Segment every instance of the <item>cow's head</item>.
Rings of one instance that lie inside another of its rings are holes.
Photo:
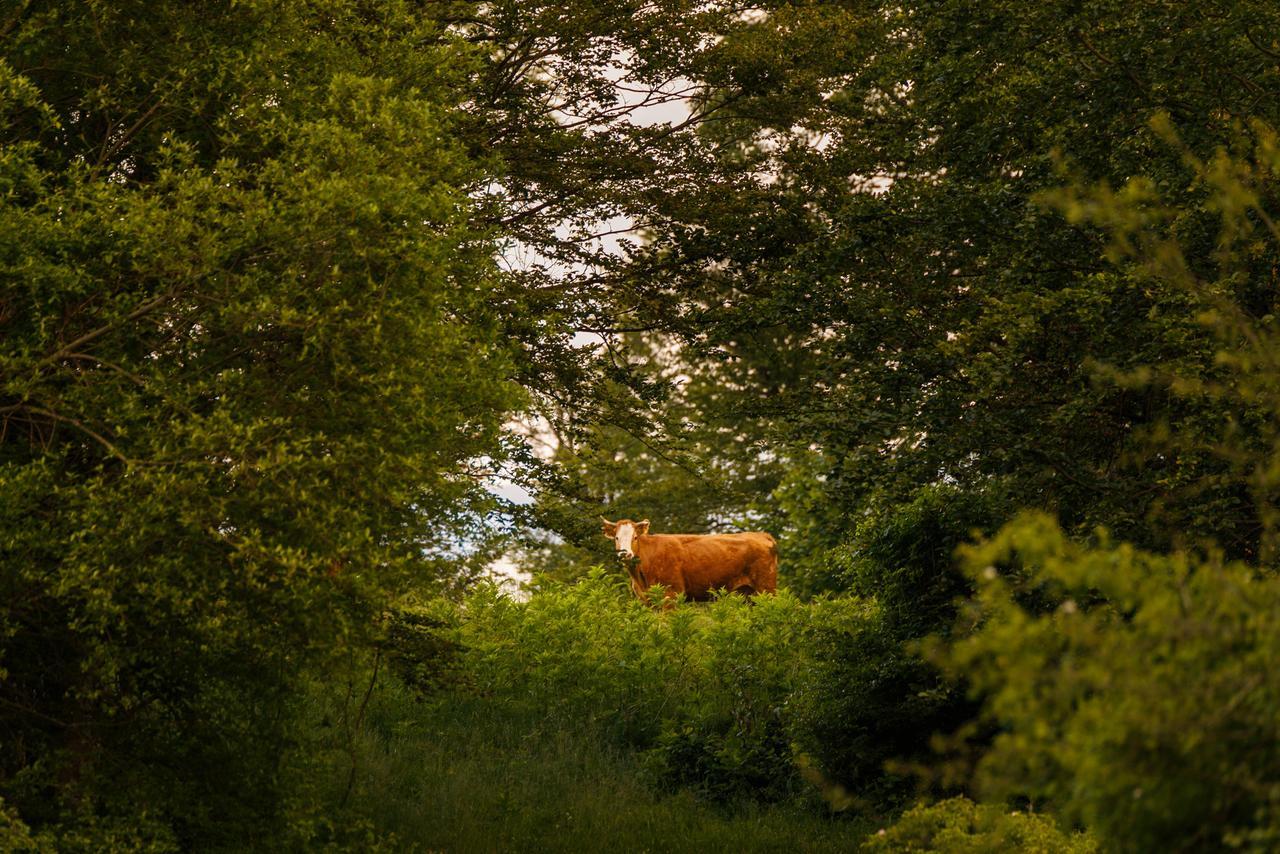
[[[628,519],[623,519],[616,522],[611,522],[601,516],[603,536],[614,541],[616,551],[620,557],[631,558],[635,556],[632,548],[633,538],[647,534],[649,526],[649,520],[634,522]]]

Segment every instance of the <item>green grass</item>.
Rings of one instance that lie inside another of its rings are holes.
[[[584,731],[539,731],[538,722],[514,720],[493,702],[453,695],[427,703],[414,701],[405,690],[390,683],[376,694],[358,741],[359,774],[343,820],[369,820],[379,831],[395,833],[398,848],[460,852],[519,851],[751,852],[848,851],[877,826],[871,818],[828,817],[820,806],[795,804],[725,808],[701,802],[688,791],[657,792],[647,784],[640,757]],[[334,763],[329,798],[340,803],[349,764],[344,755]]]

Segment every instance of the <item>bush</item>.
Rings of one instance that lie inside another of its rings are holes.
[[[393,609],[387,616],[385,648],[388,666],[405,685],[421,695],[432,695],[464,678],[460,660],[462,647],[457,639],[457,615],[444,602],[430,602],[424,605],[414,605]]]
[[[1104,534],[1093,548],[1074,544],[1048,517],[1032,514],[1005,528],[993,540],[965,551],[966,567],[980,588],[967,617],[978,628],[969,636],[937,651],[937,658],[958,675],[966,676],[985,701],[984,718],[1000,732],[976,762],[975,784],[986,797],[1027,797],[1094,831],[1108,850],[1128,851],[1245,849],[1268,852],[1280,845],[1280,745],[1280,682],[1273,677],[1280,654],[1280,579],[1241,564],[1178,553],[1165,557],[1108,542]]]
[[[933,666],[907,650],[893,620],[874,604],[858,598],[820,598],[807,604],[786,592],[747,601],[730,595],[704,605],[687,604],[659,612],[632,598],[623,580],[598,569],[574,585],[548,584],[526,602],[512,601],[495,588],[479,590],[449,617],[439,609],[397,617],[391,661],[408,670],[412,685],[451,671],[454,684],[486,699],[526,733],[597,732],[617,746],[642,751],[648,775],[658,789],[686,788],[720,804],[745,799],[767,802],[818,795],[799,773],[798,758],[824,786],[856,791],[862,802],[880,807],[896,804],[911,786],[910,778],[885,770],[888,760],[924,758],[931,733],[951,726],[957,697]]]
[[[868,609],[860,620],[831,621],[810,636],[808,676],[793,697],[791,714],[793,735],[826,781],[857,793],[860,798],[883,808],[894,805],[916,785],[909,774],[888,771],[886,762],[907,763],[933,758],[929,739],[935,732],[949,731],[972,715],[972,706],[937,669],[910,650],[888,615],[878,609]]]
[[[872,501],[847,541],[831,550],[827,560],[836,586],[878,604],[873,615],[859,622],[835,623],[813,637],[815,676],[804,685],[799,711],[805,752],[816,758],[824,778],[884,807],[894,803],[915,786],[909,776],[886,773],[885,764],[893,759],[904,765],[932,758],[931,738],[935,732],[952,730],[975,713],[961,688],[912,650],[912,642],[930,633],[950,630],[958,599],[972,591],[971,583],[955,563],[955,549],[977,530],[989,529],[1004,510],[996,494],[966,492],[942,484],[918,489],[908,502]]]
[[[30,835],[30,829],[13,810],[0,799],[0,850],[11,852],[35,852],[40,850],[36,842]]]
[[[896,669],[901,651],[882,637],[874,606],[857,599],[823,599],[807,604],[784,592],[750,601],[728,595],[706,605],[685,604],[658,612],[631,597],[624,581],[597,569],[575,585],[549,586],[526,602],[515,602],[494,589],[480,589],[460,607],[443,643],[457,644],[458,665],[467,692],[482,697],[528,733],[597,732],[616,745],[646,752],[646,768],[660,787],[685,786],[712,800],[778,800],[811,790],[799,778],[795,758],[803,752],[823,775],[844,780],[840,762],[849,760],[843,745],[830,744],[822,727],[829,714],[843,712],[872,686],[875,661],[856,680],[834,687],[822,682],[850,674],[827,660],[839,648],[851,658],[891,656],[882,666]],[[886,754],[875,742],[874,726],[866,721],[870,735],[859,744],[859,777],[880,775]]]
[[[762,801],[779,801],[796,794],[799,780],[795,772],[793,750],[780,721],[766,724],[762,732],[750,733],[712,721],[699,723],[671,723],[660,735],[656,745],[649,753],[650,773],[657,788],[664,791],[683,786],[710,801],[728,803],[749,796]]]
[[[986,854],[990,852],[1019,852],[1023,854],[1090,854],[1097,850],[1096,842],[1083,834],[1064,834],[1048,817],[1016,811],[1012,812],[1000,807],[976,804],[965,798],[954,798],[931,805],[919,805],[905,813],[896,824],[868,838],[860,848],[865,852],[945,852],[949,854]]]
[[[936,484],[919,490],[908,503],[878,503],[858,524],[850,541],[833,552],[842,588],[858,596],[876,599],[889,614],[900,637],[917,637],[950,626],[957,598],[971,593],[971,585],[954,561],[957,547],[971,540],[975,531],[993,531],[997,526],[994,520],[1007,517],[994,496]]]

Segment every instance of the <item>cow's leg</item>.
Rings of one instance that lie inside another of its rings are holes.
[[[664,610],[672,610],[678,603],[681,592],[670,586],[664,588],[663,604],[662,605]]]
[[[672,583],[664,585],[664,597],[663,606],[664,610],[669,610],[675,607],[678,603],[681,596],[686,594],[686,588],[682,578],[678,574]]]
[[[640,572],[638,561],[624,559],[624,564],[629,574],[631,583],[631,588],[639,600],[645,604],[649,604],[648,590],[648,586],[645,582],[644,575]]]

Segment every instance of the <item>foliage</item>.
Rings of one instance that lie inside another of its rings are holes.
[[[482,697],[533,734],[585,730],[601,733],[615,744],[646,753],[647,774],[663,790],[684,786],[715,802],[770,801],[811,798],[817,793],[801,781],[797,758],[831,784],[858,791],[873,801],[904,788],[903,779],[888,777],[883,764],[914,737],[938,702],[920,686],[933,686],[930,669],[904,651],[871,604],[855,599],[821,599],[807,604],[784,592],[752,601],[729,595],[705,606],[687,605],[656,613],[630,596],[622,579],[595,571],[574,585],[547,585],[522,604],[485,588],[470,596],[444,637],[458,649],[453,691]],[[917,705],[903,709],[897,702],[904,685],[923,691]],[[450,703],[448,694],[428,694],[433,702]]]
[[[380,651],[386,658],[389,667],[404,684],[420,694],[428,695],[455,684],[464,677],[460,666],[461,646],[452,636],[457,613],[439,599],[423,603],[403,604],[384,615],[385,635],[380,645]]]
[[[881,830],[863,843],[860,850],[870,852],[946,852],[950,854],[983,854],[995,851],[1026,852],[1030,854],[1089,854],[1098,850],[1096,843],[1085,835],[1063,833],[1051,819],[1041,815],[1007,810],[998,806],[976,804],[966,798],[958,797],[930,805],[919,805],[906,812],[891,828]]]
[[[945,486],[923,487],[909,504],[870,507],[847,542],[837,549],[834,558],[839,574],[839,587],[862,597],[874,597],[888,613],[904,637],[918,637],[950,622],[956,601],[970,590],[967,580],[953,563],[957,547],[988,529],[1003,508],[990,497]]]
[[[1026,506],[1053,512],[1075,533],[1105,523],[1120,536],[1151,548],[1213,538],[1236,557],[1256,554],[1258,521],[1245,476],[1201,443],[1155,453],[1150,440],[1172,424],[1210,432],[1235,412],[1227,400],[1172,394],[1166,385],[1116,382],[1116,375],[1146,367],[1210,381],[1220,376],[1215,337],[1196,320],[1205,305],[1177,283],[1108,264],[1104,236],[1067,221],[1040,203],[1042,192],[1061,186],[1063,158],[1076,176],[1117,185],[1138,174],[1187,213],[1175,227],[1189,270],[1205,269],[1217,253],[1212,217],[1198,208],[1194,169],[1147,124],[1162,109],[1184,133],[1186,149],[1202,158],[1248,134],[1239,128],[1251,118],[1277,123],[1275,48],[1257,35],[1276,10],[1265,3],[1232,4],[1208,13],[1093,2],[1022,7],[998,0],[967,2],[767,4],[751,25],[726,34],[722,56],[745,62],[772,87],[727,95],[724,120],[706,129],[717,152],[732,161],[744,147],[754,170],[750,185],[727,199],[719,187],[690,191],[634,259],[641,298],[673,305],[663,330],[679,339],[687,373],[729,391],[694,421],[740,420],[819,493],[771,520],[784,543],[817,528],[825,548],[838,546],[866,507],[909,506],[921,486],[947,484],[965,494],[1002,496],[996,524]],[[1259,247],[1249,262],[1248,310],[1254,318],[1270,314],[1275,247]],[[789,112],[768,109],[798,74],[823,78],[826,98],[795,98]],[[745,71],[734,66],[706,79],[736,81]],[[796,569],[822,573],[822,560],[804,561]]]
[[[930,760],[933,756],[932,735],[951,730],[972,715],[973,708],[956,685],[911,650],[887,615],[878,612],[865,626],[838,625],[814,641],[814,670],[795,702],[795,736],[806,752],[818,760],[816,767],[826,782],[844,789],[848,796],[878,808],[897,806],[917,788],[907,763]]]
[[[0,795],[37,834],[50,830],[64,847],[235,847],[251,835],[281,833],[287,802],[281,767],[292,743],[298,679],[365,642],[384,603],[424,572],[445,583],[444,555],[474,533],[488,503],[474,459],[498,454],[503,412],[518,401],[511,350],[493,303],[492,243],[471,219],[468,189],[483,174],[454,137],[471,48],[404,4],[391,0],[342,9],[272,1],[197,7],[182,3],[26,4],[5,14],[0,52],[0,420],[0,734]]]
[[[1093,547],[1073,543],[1049,518],[1032,514],[965,552],[965,563],[979,590],[968,618],[977,628],[938,653],[948,667],[963,673],[986,702],[984,715],[999,728],[991,747],[978,755],[974,779],[985,797],[1025,797],[1091,829],[1109,849],[1130,851],[1272,849],[1280,837],[1276,806],[1280,769],[1275,751],[1260,748],[1280,738],[1275,708],[1280,701],[1271,673],[1280,645],[1280,580],[1216,555],[1157,555],[1101,537]]]
[[[751,188],[752,158],[742,158],[736,140],[717,142],[699,130],[722,120],[727,106],[762,88],[755,76],[725,74],[738,61],[756,63],[758,59],[724,49],[724,35],[751,29],[740,4],[715,0],[625,0],[605,5],[584,0],[504,0],[482,3],[453,1],[436,5],[440,19],[476,47],[480,58],[469,80],[474,94],[459,133],[473,156],[487,158],[491,179],[476,188],[478,218],[498,233],[506,268],[501,299],[510,310],[505,331],[520,345],[519,378],[533,398],[530,418],[570,459],[580,450],[590,457],[601,425],[652,445],[672,444],[658,453],[676,459],[688,437],[666,436],[667,406],[679,400],[652,365],[661,342],[647,341],[633,354],[623,341],[664,327],[678,304],[648,297],[644,283],[662,270],[634,270],[627,262],[654,229],[670,222],[694,186],[728,199]],[[548,499],[527,511],[521,520],[559,533],[577,545],[587,542],[580,518],[593,518],[603,497],[591,474],[529,457],[512,475]],[[798,64],[795,72],[811,86],[822,83]],[[705,81],[715,78],[719,94],[710,99]]]
[[[1215,418],[1157,425],[1147,438],[1156,452],[1176,461],[1195,454],[1220,460],[1220,477],[1198,488],[1210,494],[1223,483],[1232,482],[1252,499],[1256,565],[1229,561],[1216,549],[1151,553],[1113,542],[1101,532],[1092,548],[1072,542],[1046,518],[1031,516],[966,554],[970,572],[981,584],[970,619],[978,628],[971,637],[957,639],[941,658],[985,696],[985,721],[999,732],[990,748],[973,753],[973,778],[988,795],[1029,797],[1084,825],[1115,850],[1271,850],[1278,842],[1276,798],[1280,776],[1272,751],[1257,749],[1277,738],[1270,664],[1280,649],[1274,557],[1276,540],[1276,435],[1275,354],[1280,351],[1270,311],[1270,260],[1280,243],[1272,218],[1278,167],[1276,133],[1265,123],[1253,122],[1244,137],[1201,159],[1161,114],[1151,124],[1192,175],[1194,195],[1185,200],[1147,177],[1135,177],[1120,188],[1072,186],[1047,198],[1074,220],[1105,227],[1111,258],[1131,276],[1183,294],[1216,347],[1213,371],[1196,371],[1181,361],[1108,372],[1117,385],[1160,392],[1221,413]],[[1217,225],[1212,254],[1197,258],[1187,232]],[[1233,518],[1209,519],[1220,508],[1207,502],[1197,524],[1231,527]]]
[[[334,822],[351,823],[358,819],[395,832],[400,848],[461,851],[526,849],[534,839],[539,850],[562,852],[612,850],[793,852],[847,851],[868,831],[868,821],[817,814],[792,804],[748,805],[727,809],[705,803],[689,790],[658,789],[647,784],[643,759],[585,722],[557,729],[544,728],[497,697],[470,697],[454,692],[443,702],[426,702],[393,680],[380,682],[358,737],[361,773],[347,807],[337,808],[347,781],[346,756],[340,756],[331,768],[316,768],[316,777],[329,787],[318,797]]]
[[[0,845],[5,851],[20,852],[34,852],[40,850],[30,833],[30,829],[8,805],[0,801]]]
[[[1045,196],[1045,202],[1061,209],[1071,220],[1103,228],[1110,240],[1108,251],[1114,261],[1127,267],[1135,279],[1158,282],[1183,294],[1197,310],[1197,322],[1214,340],[1214,371],[1195,371],[1181,361],[1140,366],[1128,372],[1105,366],[1114,382],[1136,389],[1154,389],[1213,411],[1215,418],[1158,424],[1149,438],[1155,452],[1172,455],[1211,454],[1224,467],[1218,481],[1234,483],[1251,498],[1257,546],[1246,554],[1267,565],[1275,562],[1280,523],[1280,434],[1276,427],[1280,406],[1274,361],[1280,349],[1272,299],[1276,275],[1272,259],[1280,250],[1280,231],[1274,217],[1280,198],[1280,139],[1274,127],[1258,119],[1236,125],[1234,138],[1203,158],[1187,145],[1166,113],[1153,116],[1151,127],[1183,161],[1192,178],[1193,198],[1183,200],[1146,175],[1134,177],[1115,190],[1105,184],[1080,186],[1078,182]],[[1205,230],[1217,226],[1211,255],[1198,258],[1184,235],[1194,225]],[[1229,525],[1232,520],[1211,518],[1221,508],[1207,501],[1197,512],[1197,525]],[[1215,483],[1203,484],[1211,492]]]

